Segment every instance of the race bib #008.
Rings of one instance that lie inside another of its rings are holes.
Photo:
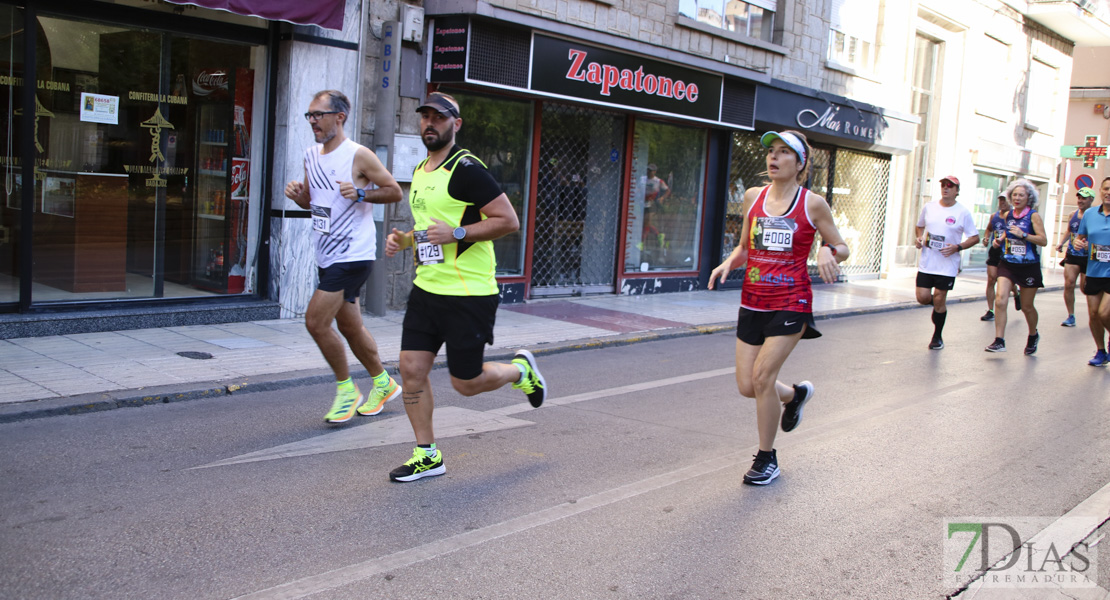
[[[753,236],[753,245],[755,249],[773,252],[791,252],[793,247],[793,234],[796,228],[794,219],[782,217],[758,217],[754,225]]]
[[[442,246],[428,241],[427,230],[418,230],[413,232],[415,258],[418,265],[426,265],[439,264],[445,262],[445,260]]]

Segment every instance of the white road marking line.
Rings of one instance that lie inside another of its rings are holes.
[[[279,459],[416,442],[408,419],[402,415],[314,437],[217,461],[188,469],[201,469],[245,463]],[[437,439],[441,439],[531,425],[535,422],[509,417],[514,414],[535,410],[529,404],[523,403],[483,412],[450,406],[437,409],[434,414]],[[548,400],[546,405],[561,406],[589,400],[615,396],[734,373],[734,367],[715,370],[638,383]]]
[[[414,564],[548,524],[555,521],[599,508],[698,477],[707,476],[722,470],[735,467],[741,455],[735,454],[713,459],[582,498],[573,503],[566,503],[413,548],[289,582],[271,588],[237,597],[241,599],[260,600],[301,598],[350,584],[386,572],[407,567]]]
[[[647,390],[665,386],[681,384],[735,373],[735,367],[719,369],[689,374],[651,381],[643,382],[568,396],[548,399],[543,406],[562,406],[584,401],[609,397]],[[518,404],[488,411],[488,413],[506,416],[526,411],[535,410],[526,404]]]

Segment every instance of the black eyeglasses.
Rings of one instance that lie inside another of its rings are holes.
[[[303,116],[309,121],[317,121],[326,115],[337,114],[342,111],[316,111],[312,112],[306,112]]]

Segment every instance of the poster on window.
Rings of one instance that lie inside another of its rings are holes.
[[[80,120],[84,122],[90,122],[117,125],[119,114],[119,97],[82,92],[80,103]]]
[[[75,214],[75,185],[76,181],[74,178],[46,177],[43,186],[42,213],[73,218]]]

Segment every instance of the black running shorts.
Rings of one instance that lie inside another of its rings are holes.
[[[1040,263],[1012,263],[1004,260],[1000,262],[998,269],[998,277],[1003,277],[1008,279],[1020,288],[1044,288]]]
[[[1110,278],[1104,277],[1093,277],[1087,276],[1082,290],[1085,296],[1094,296],[1103,293],[1110,294]]]
[[[1088,258],[1086,255],[1074,255],[1069,253],[1065,255],[1063,262],[1064,265],[1070,264],[1078,266],[1080,273],[1086,273]]]
[[[821,333],[813,326],[815,322],[812,314],[808,313],[789,311],[757,311],[741,307],[739,310],[737,326],[737,338],[747,344],[754,346],[763,345],[767,337],[793,335],[804,330],[801,339],[812,339],[821,337]]]
[[[493,343],[496,312],[499,301],[499,295],[483,296],[450,296],[434,294],[414,286],[409,298],[403,322],[401,351],[426,351],[436,354],[445,342],[447,347],[447,361],[449,373],[457,379],[470,380],[481,375],[484,361],[484,345]]]
[[[955,277],[941,275],[921,272],[919,271],[916,278],[916,287],[927,289],[934,289],[945,291],[951,291],[954,287],[955,281]]]
[[[990,244],[986,264],[988,267],[992,266],[997,268],[1002,258],[1002,250],[999,246],[997,248]]]
[[[319,283],[316,289],[327,292],[344,291],[344,301],[353,303],[358,297],[362,287],[370,276],[373,264],[372,260],[363,261],[345,262],[336,263],[324,268],[318,268],[318,275]]]

